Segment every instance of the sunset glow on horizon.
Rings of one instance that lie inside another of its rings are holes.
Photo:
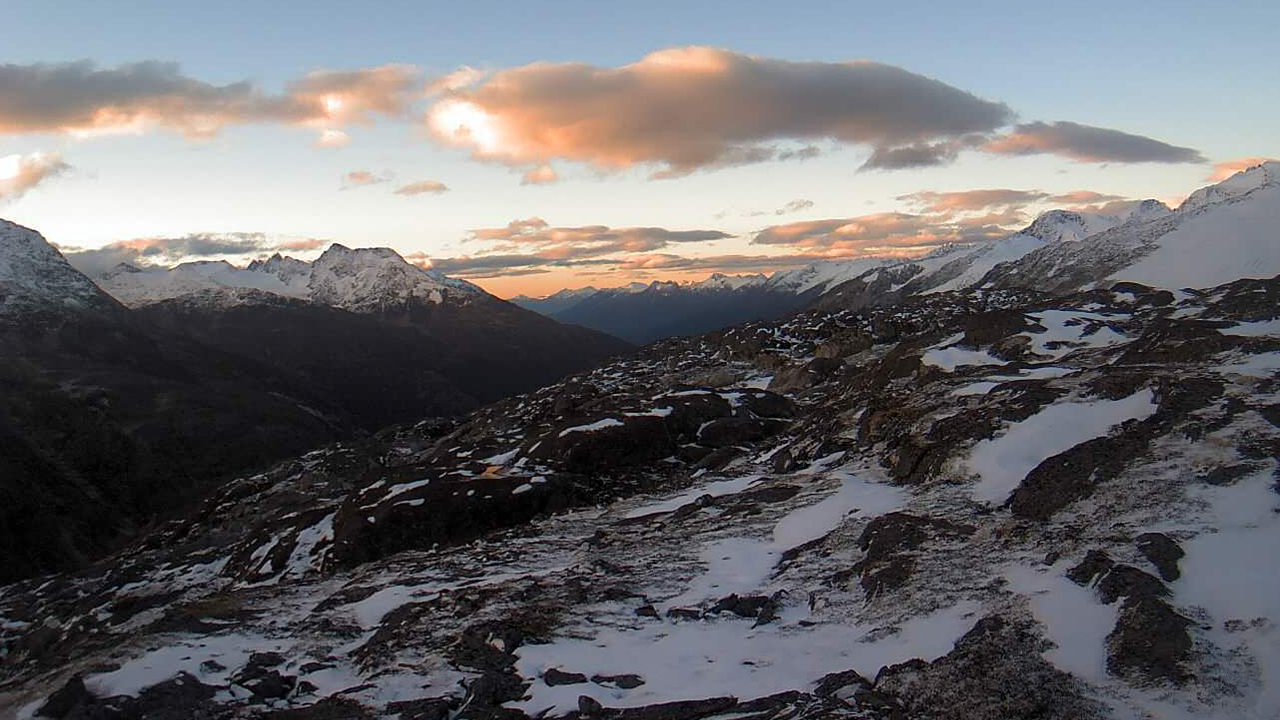
[[[259,234],[360,247],[384,246],[504,296],[549,294],[561,288],[703,278],[713,273],[770,273],[829,258],[920,256],[949,243],[986,243],[1027,226],[1037,214],[1055,207],[1093,213],[1145,198],[1177,199],[1280,152],[1273,119],[1280,111],[1280,82],[1270,72],[1268,29],[1280,24],[1280,9],[1267,5],[1247,28],[1213,16],[1189,25],[1177,11],[1154,16],[1138,9],[1083,2],[1076,16],[1106,16],[1086,41],[1046,48],[1034,42],[1045,19],[1030,7],[985,14],[929,5],[877,8],[825,3],[797,13],[771,5],[710,2],[683,9],[680,23],[664,21],[664,10],[565,1],[531,7],[478,3],[441,18],[428,7],[399,6],[359,17],[322,2],[302,25],[283,5],[158,8],[142,28],[97,5],[80,8],[82,31],[67,28],[38,3],[19,3],[7,20],[28,30],[9,39],[0,73],[0,216],[36,228],[63,248],[126,248],[138,238],[171,243],[194,234]],[[166,260],[224,259],[244,266],[255,255],[171,255]],[[1172,49],[1198,46],[1195,58]]]

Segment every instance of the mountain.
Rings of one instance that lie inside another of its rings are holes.
[[[563,325],[494,297],[473,284],[413,265],[389,248],[352,249],[335,243],[311,263],[278,255],[239,268],[224,262],[183,263],[172,268],[121,269],[101,277],[103,287],[154,325],[253,360],[290,369],[345,407],[355,411],[360,425],[369,431],[428,415],[453,415],[519,392],[525,392],[629,349],[627,344],[592,330]]]
[[[715,275],[702,282],[685,284],[655,281],[638,291],[632,287],[598,290],[549,315],[559,321],[602,331],[636,344],[644,344],[667,337],[697,334],[755,319],[780,317],[802,305],[805,297],[787,289],[780,290],[770,287],[763,276],[737,276]]]
[[[351,435],[355,429],[348,415],[290,372],[168,334],[140,320],[67,263],[37,232],[0,220],[0,409],[0,581],[9,581],[38,572],[72,568],[113,548],[120,538],[141,531],[150,521],[184,505],[227,476]]]
[[[278,257],[246,270],[223,263],[189,263],[165,272],[118,266],[100,281],[133,308],[124,307],[76,269],[36,231],[0,221],[0,434],[0,582],[80,565],[198,499],[231,475],[331,442],[360,438],[387,425],[432,416],[452,416],[547,383],[629,348],[621,341],[584,329],[565,326],[491,297],[474,286],[415,268],[390,251],[331,248],[313,266]]]
[[[511,302],[523,308],[548,316],[552,316],[573,306],[599,292],[597,288],[590,286],[576,289],[564,289],[550,295],[541,297],[530,297],[522,295],[511,298]]]
[[[1078,220],[1060,215],[1015,238],[996,246],[950,248],[918,261],[858,269],[857,283],[885,288],[890,304],[831,287],[820,306],[699,336],[672,338],[455,419],[405,423],[355,442],[333,443],[227,481],[189,512],[146,529],[131,546],[84,569],[0,585],[0,711],[17,718],[343,718],[700,720],[830,718],[1079,719],[1280,717],[1280,586],[1273,557],[1280,540],[1280,306],[1276,167],[1264,164],[1164,214],[1157,209],[1080,238]],[[133,317],[108,299],[83,297],[93,313],[45,313],[31,327],[88,315]],[[450,306],[426,295],[378,305],[391,316]],[[41,479],[57,465],[9,452]],[[938,289],[985,264],[992,266],[964,288]],[[1184,284],[1236,272],[1243,275],[1218,284]],[[1158,285],[1133,281],[1144,273],[1173,279]],[[317,304],[273,295],[273,303]]]
[[[1280,226],[1280,163],[1269,162],[1241,172],[1219,184],[1195,191],[1174,213],[1122,224],[1073,243],[1058,243],[1041,248],[1012,263],[994,268],[982,282],[1000,288],[1036,288],[1057,292],[1122,281],[1145,283],[1158,282],[1172,288],[1213,286],[1244,277],[1268,277],[1280,257],[1276,228]]]
[[[1280,417],[1274,395],[1280,369],[1279,276],[1181,292],[1129,283],[1054,296],[1032,290],[984,289],[921,294],[897,305],[805,312],[701,337],[668,340],[545,388],[477,410],[450,427],[424,423],[388,429],[366,443],[328,446],[230,482],[185,517],[153,530],[128,550],[79,574],[32,579],[0,588],[0,707],[17,717],[492,718],[988,718],[1277,717],[1275,632],[1280,605],[1273,554],[1280,537]]]

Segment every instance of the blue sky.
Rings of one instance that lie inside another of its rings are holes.
[[[561,180],[549,185],[521,185],[528,157],[472,158],[474,148],[442,141],[420,120],[439,96],[417,102],[404,116],[342,126],[351,141],[341,148],[315,148],[316,128],[274,121],[229,123],[211,137],[191,138],[161,126],[137,134],[79,139],[58,126],[5,132],[0,117],[0,157],[54,154],[70,168],[22,192],[0,197],[0,215],[37,228],[60,245],[95,247],[137,238],[177,237],[193,233],[264,233],[273,238],[318,238],[354,246],[387,245],[422,259],[546,250],[526,236],[507,237],[505,247],[468,239],[470,231],[538,217],[550,228],[590,226],[717,230],[733,237],[673,247],[649,240],[645,252],[688,257],[854,253],[857,247],[839,243],[765,247],[750,241],[766,225],[921,211],[898,198],[915,192],[1011,188],[1059,194],[1082,190],[1118,197],[1175,200],[1205,183],[1213,164],[1246,157],[1280,157],[1280,83],[1274,70],[1280,3],[1242,2],[1218,9],[1199,3],[1121,4],[1076,2],[1069,11],[1032,4],[779,3],[382,3],[366,8],[347,3],[59,3],[7,2],[0,63],[21,68],[86,59],[106,70],[148,59],[180,63],[180,75],[215,87],[248,80],[262,93],[277,94],[315,71],[352,71],[395,63],[414,66],[427,79],[467,66],[492,74],[534,63],[585,63],[600,69],[625,66],[663,49],[698,45],[771,60],[833,64],[862,59],[895,66],[1012,109],[1017,123],[1065,121],[1132,134],[1198,153],[1205,162],[1084,160],[1057,153],[1012,156],[965,150],[934,166],[858,172],[873,150],[868,143],[817,141],[823,153],[810,160],[702,166],[676,179],[649,180],[656,165],[648,160],[603,173],[595,160],[547,155]],[[589,266],[538,265],[536,274],[475,279],[500,294],[585,284],[616,284],[640,277],[697,277],[713,267],[642,271],[600,263]],[[390,190],[427,179],[448,185],[449,192],[404,196]],[[343,190],[343,175],[357,170],[390,180]],[[800,211],[772,214],[797,199],[810,203]]]

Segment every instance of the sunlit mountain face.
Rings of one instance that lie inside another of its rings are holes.
[[[1280,542],[1280,97],[1273,66],[1280,6],[1197,7],[896,5],[500,3],[381,5],[372,11],[235,1],[160,5],[9,3],[0,63],[0,719],[102,720],[647,720],[1280,718],[1280,591],[1272,552]]]

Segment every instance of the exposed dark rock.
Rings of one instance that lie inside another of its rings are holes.
[[[1204,483],[1217,486],[1227,486],[1235,484],[1239,479],[1257,471],[1257,467],[1249,464],[1238,464],[1238,465],[1218,467],[1199,478]]]
[[[553,686],[579,684],[587,682],[586,675],[579,673],[565,672],[555,668],[550,668],[543,674],[543,681],[549,686]]]
[[[261,716],[262,720],[372,720],[374,714],[358,702],[350,699],[338,697],[327,697],[310,706],[269,711]],[[417,712],[414,704],[417,700],[403,703],[393,703],[400,708],[400,720],[445,720],[447,716],[447,704],[443,713]]]
[[[63,686],[48,697],[44,704],[35,711],[37,716],[62,720],[70,715],[77,708],[94,704],[97,700],[86,688],[81,678],[77,675],[68,680]]]
[[[456,701],[445,697],[440,697],[387,703],[386,709],[388,713],[399,713],[399,720],[448,720],[450,712],[456,705]]]
[[[1169,590],[1154,576],[1127,565],[1115,564],[1097,584],[1096,588],[1102,602],[1109,604],[1123,597],[1133,597],[1152,598],[1169,596]]]
[[[892,512],[871,520],[858,539],[858,546],[866,555],[846,573],[837,574],[833,580],[838,583],[844,581],[848,575],[860,575],[860,584],[869,599],[901,587],[908,581],[915,567],[915,560],[912,553],[932,537],[964,538],[972,534],[976,528],[939,519],[917,516],[901,512]]]
[[[593,675],[590,681],[599,685],[617,687],[623,689],[633,689],[641,686],[645,684],[643,678],[638,675],[632,674],[624,674],[611,676],[601,675]]]
[[[1105,552],[1090,549],[1081,563],[1068,570],[1066,576],[1078,585],[1086,586],[1092,583],[1094,579],[1110,571],[1114,563]]]
[[[1157,597],[1134,595],[1125,600],[1114,630],[1108,636],[1107,668],[1110,673],[1131,680],[1184,684],[1192,678],[1185,665],[1191,656],[1192,642],[1188,629],[1193,623],[1175,612],[1166,601]]]
[[[1135,541],[1140,552],[1157,567],[1162,579],[1166,581],[1175,581],[1182,575],[1178,567],[1178,562],[1185,554],[1177,542],[1162,533],[1145,533],[1138,536]]]
[[[1102,705],[1086,696],[1084,686],[1072,676],[1055,668],[1042,658],[1043,645],[1032,628],[1013,624],[998,616],[988,616],[958,641],[951,652],[931,663],[916,660],[882,669],[875,680],[875,690],[889,693],[900,700],[906,711],[901,717],[916,717],[940,720],[1002,720],[1008,718],[1035,718],[1047,720],[1076,720],[1109,716]]]

